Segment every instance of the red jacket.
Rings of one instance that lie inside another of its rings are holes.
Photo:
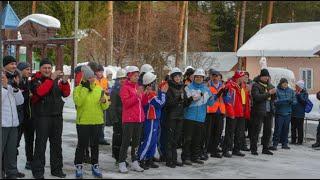
[[[120,90],[120,95],[122,103],[123,108],[122,109],[122,122],[123,124],[128,123],[143,123],[145,119],[145,116],[143,107],[148,104],[148,96],[145,94],[139,96],[137,92],[139,87],[137,83],[133,83],[127,80],[126,81]]]
[[[226,88],[228,89],[228,99],[225,103],[226,109],[226,116],[230,118],[243,118],[250,119],[250,97],[249,92],[245,86],[242,86],[242,88],[245,88],[246,93],[246,103],[244,106],[242,103],[241,91],[241,87],[235,82],[231,79],[229,80],[228,80],[226,84]]]
[[[33,84],[32,92],[32,96],[31,100],[32,104],[36,104],[42,98],[46,96],[50,93],[53,88],[54,84],[54,82],[52,79],[48,78],[42,76],[41,72],[37,72],[34,76],[31,81],[32,86]],[[65,84],[60,81],[59,80],[58,85],[59,89],[61,90],[62,94],[63,97],[67,97],[69,96],[71,91],[70,88],[70,84],[68,83]]]

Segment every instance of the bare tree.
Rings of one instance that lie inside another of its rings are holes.
[[[240,29],[239,45],[239,49],[243,44],[244,38],[244,29],[245,23],[246,7],[246,2],[248,1],[243,1],[242,4],[241,20]],[[242,70],[243,60],[241,57],[239,60],[239,70]]]
[[[137,17],[136,24],[135,34],[134,43],[133,60],[136,66],[137,64],[138,66],[139,61],[138,54],[139,38],[140,27],[141,11],[141,0],[140,2],[139,0],[138,5]]]
[[[186,4],[188,2],[184,1],[183,0],[183,5],[181,10],[180,13],[178,33],[178,37],[176,47],[176,66],[178,67],[180,65],[181,61],[181,49],[183,37],[184,23],[185,16]]]
[[[107,51],[107,58],[105,60],[105,65],[109,64],[107,63],[109,62],[112,66],[113,62],[113,1],[108,1],[107,4],[107,10],[108,14],[107,21],[108,36]]]
[[[269,1],[269,8],[268,15],[267,24],[271,24],[272,22],[273,13],[274,1]]]

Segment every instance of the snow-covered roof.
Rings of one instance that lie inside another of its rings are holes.
[[[315,54],[320,51],[320,38],[319,34],[320,30],[320,22],[302,22],[300,23],[283,23],[271,24],[266,26],[259,31],[244,44],[238,51],[236,56],[243,57],[247,57],[252,56],[257,57],[261,56],[272,57],[315,57]]]
[[[17,29],[18,25],[20,21],[20,20],[10,5],[11,4],[7,4],[6,6],[1,13],[1,25],[2,23],[1,29]]]
[[[43,14],[32,14],[24,18],[20,21],[19,26],[23,25],[25,22],[30,21],[37,23],[43,26],[48,27],[56,28],[60,29],[61,25],[59,20],[51,16],[50,16]]]

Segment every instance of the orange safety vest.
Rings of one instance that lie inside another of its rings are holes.
[[[108,88],[108,80],[105,78],[100,79],[102,80],[97,80],[96,79],[95,84],[100,87],[104,90],[107,90]]]
[[[212,106],[208,106],[207,111],[209,113],[216,113],[218,110],[219,109],[221,113],[221,114],[225,114],[226,113],[226,109],[223,99],[223,97],[222,96],[217,99],[217,100]],[[209,88],[212,93],[212,94],[217,95],[221,88],[218,89],[218,91],[215,87],[211,87]]]

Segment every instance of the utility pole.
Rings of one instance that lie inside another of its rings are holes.
[[[187,65],[187,48],[188,32],[188,13],[189,15],[188,6],[188,1],[186,1],[186,9],[185,22],[184,37],[184,48],[183,59],[183,63],[184,69]]]
[[[78,25],[79,9],[79,1],[75,1],[75,27],[74,32],[75,36],[74,41],[74,71],[77,66],[78,62]],[[74,72],[74,77],[73,77],[75,81],[75,74]]]

